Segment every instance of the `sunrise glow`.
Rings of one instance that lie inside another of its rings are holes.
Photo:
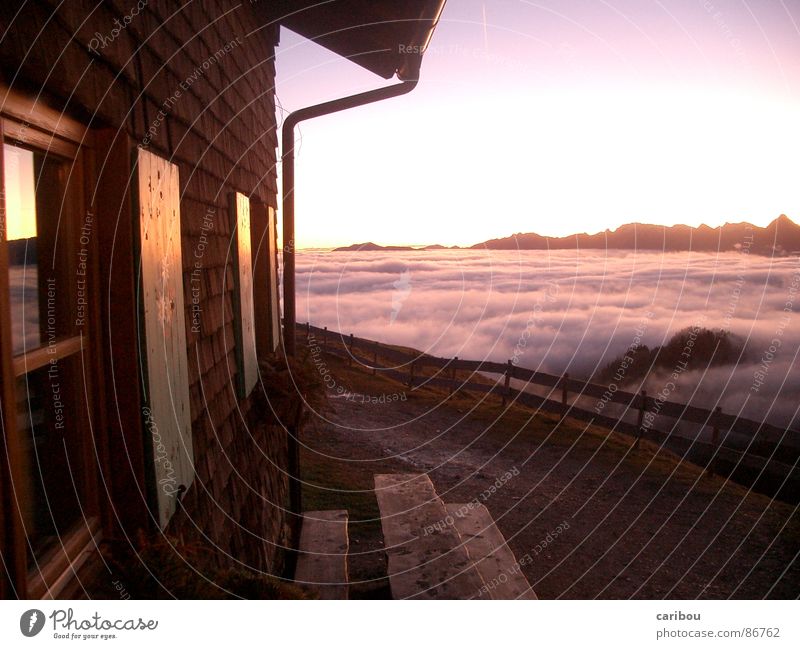
[[[7,144],[3,144],[4,163],[5,201],[7,213],[7,237],[9,241],[34,237],[37,233],[33,162],[33,154],[29,151]]]
[[[300,247],[326,247],[368,241],[384,244],[470,244],[523,231],[552,235],[602,231],[629,222],[700,225],[744,221],[764,226],[781,213],[799,219],[800,135],[800,65],[792,45],[792,23],[775,8],[745,8],[734,3],[680,2],[668,13],[656,5],[637,3],[588,8],[582,3],[486,2],[484,23],[482,2],[449,3],[425,60],[420,86],[408,96],[302,124],[297,167],[297,230]],[[383,84],[383,80],[284,30],[278,58],[278,95],[286,110]]]

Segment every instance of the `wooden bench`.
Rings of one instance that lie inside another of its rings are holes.
[[[478,503],[444,505],[428,476],[423,474],[375,475],[375,489],[380,511],[388,562],[388,574],[393,597],[399,599],[537,599],[521,568],[486,507]]]
[[[422,474],[394,474],[375,476],[375,489],[380,511],[388,562],[388,575],[394,599],[457,599],[490,598],[481,594],[484,584],[470,559],[457,531],[446,523],[447,511],[428,477]]]
[[[307,588],[318,595],[320,599],[348,599],[348,576],[347,557],[349,549],[348,524],[348,514],[346,510],[306,511],[303,516],[295,578],[295,582]]]

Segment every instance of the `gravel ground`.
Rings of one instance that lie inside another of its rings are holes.
[[[795,508],[716,477],[645,441],[636,449],[629,437],[518,408],[507,408],[462,394],[452,398],[426,390],[411,393],[404,386],[358,376],[356,370],[340,369],[343,382],[357,383],[369,394],[390,396],[385,403],[363,402],[360,396],[331,398],[331,410],[323,417],[314,416],[303,440],[308,447],[302,456],[310,482],[325,487],[325,503],[351,508],[351,575],[354,597],[388,597],[381,533],[370,485],[375,472],[427,472],[444,502],[463,503],[476,499],[489,508],[539,598],[646,598],[797,598],[800,594],[800,569],[796,560],[800,544],[800,518]],[[312,501],[322,492],[306,487]],[[405,396],[405,400],[392,400],[391,394]]]

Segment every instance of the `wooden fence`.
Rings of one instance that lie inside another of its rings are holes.
[[[415,353],[393,346],[306,324],[298,326],[298,334],[305,339],[298,347],[316,345],[326,352],[338,355],[369,370],[401,381],[412,388],[427,386],[497,395],[504,403],[512,401],[544,411],[560,414],[653,441],[691,461],[765,493],[793,502],[800,502],[800,432],[722,412],[720,407],[709,409],[663,400],[643,392],[633,393],[572,378],[567,374],[559,376],[528,369],[508,361],[504,363],[438,357]],[[696,424],[698,433],[706,427],[711,431],[711,442],[682,435],[675,430],[677,422]],[[539,396],[523,389],[529,385],[549,388],[548,396]],[[616,417],[603,414],[608,404],[618,404],[624,411]],[[655,422],[675,421],[670,432],[655,429]],[[595,408],[589,411],[575,402],[596,399]],[[631,413],[635,413],[636,425],[623,419]],[[522,383],[522,390],[512,387],[512,379]],[[469,373],[469,379],[457,378],[456,372]],[[494,375],[498,380],[493,384],[484,375]],[[747,440],[744,448],[735,443],[743,438]],[[484,380],[474,380],[477,374],[484,376]],[[434,370],[426,375],[424,369]]]

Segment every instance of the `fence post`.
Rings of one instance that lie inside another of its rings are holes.
[[[712,456],[707,467],[707,471],[709,475],[714,475],[713,462],[713,455],[718,451],[719,446],[720,419],[722,412],[721,406],[717,406],[712,415]]]
[[[349,350],[348,359],[348,363],[351,368],[353,363],[354,345],[354,335],[351,333],[349,337],[350,348]]]
[[[310,323],[308,320],[306,323],[306,333],[307,339],[310,335]]]
[[[504,384],[504,391],[502,397],[502,405],[506,406],[507,397],[510,396],[510,381],[512,370],[512,361],[509,359],[507,362]]]
[[[456,373],[455,364],[458,360],[457,356],[452,360],[451,375],[451,381],[455,382],[456,378]],[[455,393],[455,388],[453,383],[451,383],[450,388],[450,394],[451,396]]]
[[[567,408],[567,401],[568,395],[567,382],[569,379],[569,374],[565,373],[562,378],[562,405],[563,413],[566,414]]]
[[[647,398],[647,394],[646,390],[642,389],[641,392],[641,397],[640,404],[637,421],[637,434],[635,443],[633,447],[638,447],[639,441],[642,435],[643,418],[646,410]]]
[[[328,328],[329,327],[325,326],[323,332],[323,347],[327,347],[327,340]]]
[[[715,447],[719,446],[720,419],[722,412],[721,406],[717,406],[715,409],[713,419],[712,442]]]

